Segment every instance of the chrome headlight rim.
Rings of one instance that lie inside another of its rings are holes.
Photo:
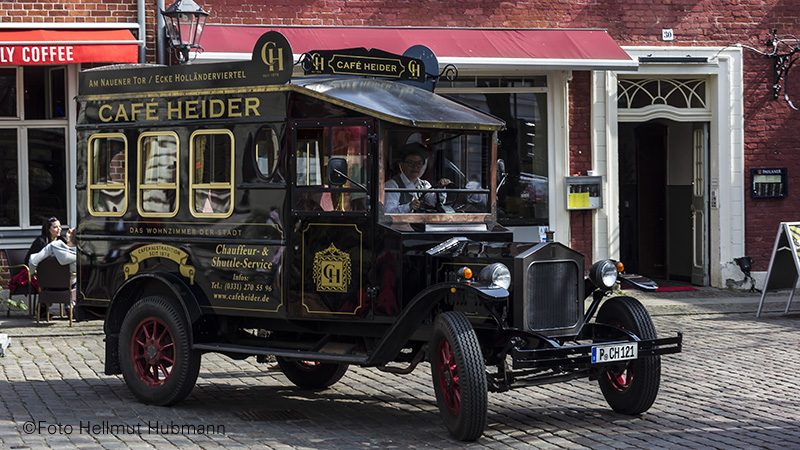
[[[614,260],[606,259],[594,263],[590,269],[589,276],[593,284],[597,287],[604,290],[611,290],[617,282],[619,273],[617,269],[616,263]]]
[[[505,289],[509,289],[511,285],[511,272],[505,264],[499,263],[493,263],[483,268],[479,275],[480,280],[492,287],[497,287]]]

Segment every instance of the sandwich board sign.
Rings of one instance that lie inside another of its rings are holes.
[[[772,254],[756,317],[760,315],[767,291],[771,291],[791,289],[785,312],[788,313],[800,273],[800,222],[782,222],[779,227]]]

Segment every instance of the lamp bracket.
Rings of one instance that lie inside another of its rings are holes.
[[[782,89],[784,92],[784,99],[791,108],[795,110],[800,110],[797,106],[796,108],[789,97],[788,86],[788,78],[789,72],[795,62],[799,57],[795,55],[800,51],[800,39],[792,35],[787,35],[777,36],[777,29],[773,29],[771,34],[768,34],[764,42],[768,49],[767,51],[762,51],[747,45],[737,44],[739,46],[769,58],[773,58],[773,90],[774,98],[778,99]]]
[[[765,44],[772,49],[764,55],[774,60],[773,77],[773,90],[774,98],[778,100],[781,89],[784,93],[784,99],[793,110],[800,110],[795,107],[789,97],[788,86],[788,78],[789,72],[797,58],[795,55],[800,51],[800,40],[793,36],[777,36],[777,29],[773,29],[772,34],[766,37]]]

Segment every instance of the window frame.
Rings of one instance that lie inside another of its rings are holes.
[[[129,149],[127,137],[122,133],[98,133],[90,136],[87,141],[87,207],[90,215],[98,217],[120,217],[124,216],[128,208],[128,149]],[[123,183],[110,183],[102,184],[92,183],[94,157],[91,152],[93,140],[102,138],[121,138],[124,144],[123,173]],[[123,189],[124,206],[119,212],[100,212],[94,210],[92,202],[92,193],[94,189]]]
[[[1,68],[11,69],[15,69],[15,91],[14,106],[16,115],[12,116],[0,116],[0,123],[6,122],[19,121],[24,119],[24,103],[23,99],[24,95],[24,84],[22,66],[4,66]],[[53,119],[56,120],[63,120],[63,118]],[[23,95],[20,95],[21,92]]]
[[[296,121],[291,125],[292,141],[292,150],[289,162],[291,174],[292,196],[291,200],[292,210],[299,215],[318,215],[365,216],[369,214],[371,206],[365,201],[363,208],[352,209],[348,208],[340,209],[333,205],[332,209],[325,209],[326,201],[320,201],[317,205],[323,209],[310,208],[308,199],[319,193],[324,199],[327,194],[332,205],[334,201],[333,196],[339,194],[356,195],[365,194],[365,199],[371,188],[371,173],[369,169],[372,158],[372,152],[369,136],[375,125],[371,120],[355,118],[344,120],[303,121]],[[363,165],[360,169],[365,180],[359,180],[367,189],[366,193],[355,185],[345,186],[332,186],[327,183],[327,162],[331,157],[342,156],[333,154],[334,150],[333,131],[338,128],[362,128],[364,133],[361,137],[361,154]],[[316,156],[319,161],[319,184],[299,184],[298,162],[300,161],[300,146],[303,142],[308,143],[312,142],[320,144],[316,149]],[[297,136],[303,130],[319,130],[320,139],[301,139]]]
[[[173,131],[154,131],[150,132],[144,132],[140,134],[137,141],[137,211],[143,217],[157,217],[168,218],[176,216],[180,207],[180,194],[179,190],[180,182],[180,139],[177,133]],[[143,189],[142,179],[143,175],[142,170],[143,156],[142,152],[144,139],[150,137],[161,137],[164,136],[170,136],[175,138],[175,162],[176,166],[175,183],[168,183],[147,184],[148,187]],[[144,210],[142,206],[143,195],[143,190],[149,190],[152,189],[162,189],[160,190],[174,189],[175,193],[175,205],[173,212],[149,212]]]
[[[192,216],[198,218],[225,218],[229,217],[233,214],[234,196],[234,170],[235,138],[233,133],[227,129],[204,129],[195,131],[190,135],[189,142],[189,186],[188,193],[189,209]],[[228,160],[229,181],[226,183],[213,182],[209,183],[195,183],[194,177],[195,175],[195,138],[202,135],[228,135],[230,142],[230,154]],[[228,190],[230,197],[227,212],[222,212],[207,213],[195,210],[194,194],[197,189],[218,190]]]

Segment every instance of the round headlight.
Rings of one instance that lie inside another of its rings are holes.
[[[511,283],[511,274],[507,266],[501,263],[494,263],[482,269],[479,276],[481,280],[493,286],[508,289]]]
[[[611,260],[605,260],[594,263],[590,270],[590,277],[592,282],[599,288],[608,289],[612,288],[616,282],[618,277],[618,271],[615,262]]]

